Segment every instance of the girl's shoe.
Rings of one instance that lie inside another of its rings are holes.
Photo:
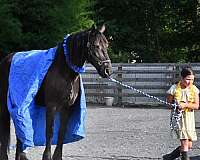
[[[190,160],[189,156],[188,156],[187,152],[183,151],[182,153],[181,151],[181,160]]]
[[[180,146],[175,149],[175,150],[168,154],[164,155],[163,156],[163,160],[174,160],[179,157],[180,157],[180,149],[181,147]]]

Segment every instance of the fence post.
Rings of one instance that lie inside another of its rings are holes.
[[[122,86],[118,84],[117,87],[118,85],[118,105],[121,106],[122,104]],[[122,66],[121,63],[118,67],[118,72],[117,77],[118,81],[122,82]]]
[[[173,83],[175,83],[179,80],[180,74],[180,65],[179,64],[175,64],[174,69],[175,70],[174,75],[174,79],[173,77],[174,81]]]

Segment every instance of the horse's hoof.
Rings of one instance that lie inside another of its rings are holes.
[[[62,160],[62,156],[61,158],[53,157],[53,159],[51,160]]]
[[[43,156],[42,160],[52,160],[50,155],[48,154],[43,154]]]
[[[53,160],[62,160],[62,154],[58,153],[59,152],[54,152],[52,159]]]
[[[23,152],[21,153],[20,154],[20,160],[29,160],[26,155],[27,154]]]
[[[53,159],[51,160],[62,160],[62,157],[56,158],[58,157],[53,157]]]
[[[0,160],[8,160],[8,155],[0,155]]]

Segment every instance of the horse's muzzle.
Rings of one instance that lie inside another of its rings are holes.
[[[94,61],[91,61],[91,62],[96,69],[98,73],[102,78],[106,78],[110,76],[112,72],[112,68],[111,61],[109,60],[104,60],[106,61],[101,61],[98,63],[94,63]]]
[[[111,75],[112,71],[110,68],[106,68],[105,71],[105,73],[107,76],[108,77]]]
[[[100,75],[104,78],[106,78],[110,76],[112,72],[112,67],[111,62],[106,62],[108,63],[104,63],[102,66],[102,75]]]

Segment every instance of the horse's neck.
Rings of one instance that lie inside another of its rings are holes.
[[[87,52],[87,48],[86,43],[87,45],[87,41],[86,37],[87,37],[86,33],[84,34],[76,35],[72,35],[70,38],[68,45],[68,49],[70,62],[74,65],[78,67],[82,67],[84,64],[86,60],[85,59],[85,52]],[[78,39],[77,37],[78,35]]]
[[[73,71],[69,66],[66,61],[66,58],[63,52],[63,49],[61,44],[58,48],[58,49],[55,59],[55,65],[58,70],[60,73],[61,75],[62,73],[63,77],[67,77],[64,79],[68,80],[72,80],[72,81],[78,77],[79,75],[79,74]]]

